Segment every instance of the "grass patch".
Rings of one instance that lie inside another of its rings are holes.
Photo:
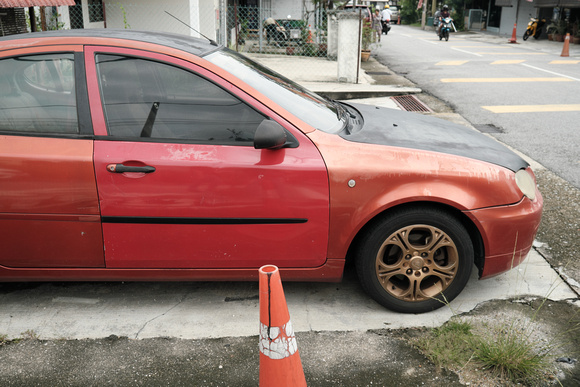
[[[522,383],[526,385],[536,385],[546,381],[551,369],[548,357],[551,348],[532,340],[524,333],[510,327],[494,335],[482,336],[474,336],[471,343],[474,350],[474,359],[484,369],[490,371],[497,376],[515,383]]]
[[[424,334],[411,340],[416,347],[436,365],[467,375],[484,373],[495,380],[530,386],[541,385],[553,377],[553,369],[550,362],[553,348],[548,345],[530,339],[531,335],[529,331],[500,323],[500,328],[480,327],[474,327],[472,323],[468,321],[451,320],[442,326],[428,331]]]
[[[432,329],[428,334],[416,339],[414,343],[433,363],[440,367],[453,368],[454,366],[466,364],[471,358],[473,353],[472,346],[472,326],[469,322],[461,321],[450,321],[440,327]]]

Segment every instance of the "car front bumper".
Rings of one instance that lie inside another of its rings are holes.
[[[473,220],[479,229],[483,240],[485,255],[483,266],[480,271],[480,278],[491,277],[505,272],[518,265],[525,259],[531,248],[540,224],[543,205],[543,199],[539,191],[536,191],[536,198],[532,201],[525,197],[519,202],[512,205],[480,209],[465,212]]]

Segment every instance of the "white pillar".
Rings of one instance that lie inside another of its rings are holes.
[[[338,51],[337,55],[338,65],[338,82],[358,83],[358,74],[360,66],[361,32],[361,24],[358,13],[345,11],[337,13],[338,21]]]

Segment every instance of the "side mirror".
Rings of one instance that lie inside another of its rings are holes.
[[[275,121],[268,119],[264,119],[259,125],[254,135],[254,149],[269,149],[273,150],[282,148],[285,144],[287,140],[287,137],[285,129]]]

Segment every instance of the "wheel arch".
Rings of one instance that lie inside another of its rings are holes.
[[[479,277],[481,277],[484,266],[485,248],[481,234],[477,227],[469,217],[465,215],[462,211],[448,204],[438,202],[420,201],[403,203],[390,207],[377,214],[363,225],[356,234],[351,243],[348,249],[346,257],[346,263],[350,265],[354,262],[357,250],[360,248],[360,241],[365,233],[376,224],[387,218],[393,213],[397,211],[413,208],[432,208],[442,210],[450,214],[458,220],[466,230],[469,235],[473,245],[474,253],[474,262],[478,270]]]

